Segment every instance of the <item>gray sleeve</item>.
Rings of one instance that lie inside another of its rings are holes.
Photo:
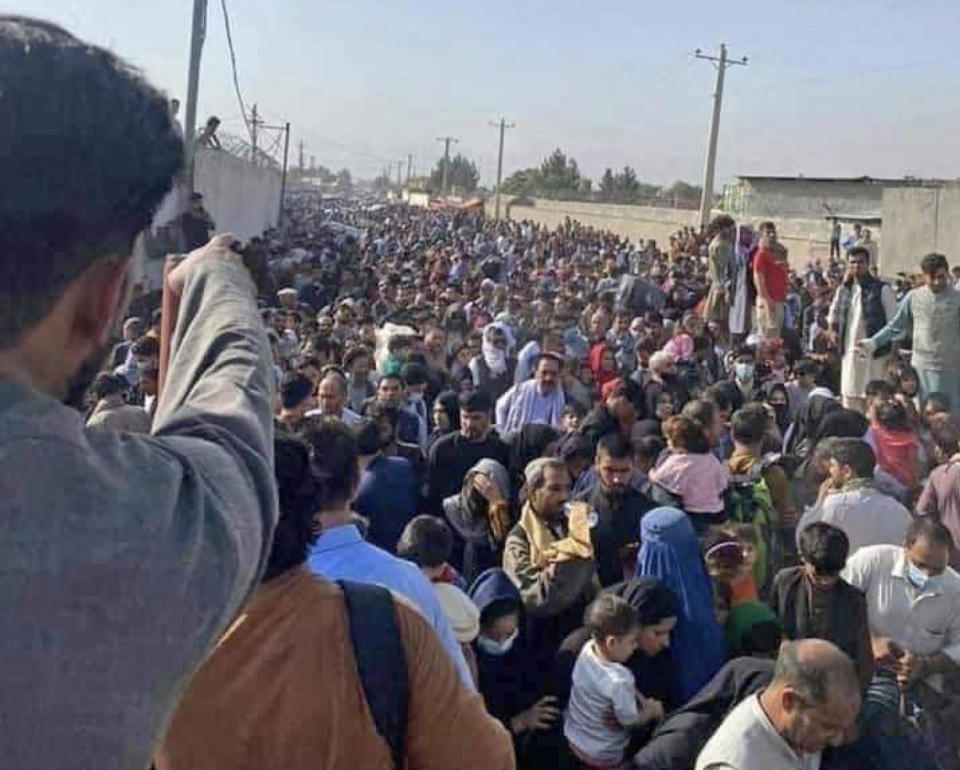
[[[273,470],[273,407],[275,386],[270,346],[254,300],[252,281],[240,263],[212,262],[198,266],[184,288],[165,386],[154,420],[154,436],[179,463],[205,504],[199,508],[187,498],[180,498],[175,516],[209,516],[228,531],[238,567],[235,589],[243,595],[233,599],[237,609],[255,584],[265,564],[278,511]]]

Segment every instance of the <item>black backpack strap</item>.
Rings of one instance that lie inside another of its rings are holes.
[[[404,746],[408,717],[409,684],[405,651],[401,640],[394,601],[389,591],[379,586],[345,581],[337,581],[343,593],[349,624],[349,629],[357,666],[365,697],[378,732],[389,745],[396,770],[404,768]]]

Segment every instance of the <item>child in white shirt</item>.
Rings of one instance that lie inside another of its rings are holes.
[[[597,768],[616,768],[622,764],[624,751],[629,743],[631,729],[663,717],[663,705],[652,698],[645,698],[637,692],[633,674],[624,664],[637,648],[637,634],[640,629],[639,618],[634,608],[615,594],[602,594],[587,608],[586,623],[592,637],[581,650],[573,671],[572,689],[564,725],[564,734],[574,754],[586,765]],[[611,712],[619,726],[613,729],[607,722]]]

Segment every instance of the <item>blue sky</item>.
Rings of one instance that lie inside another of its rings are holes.
[[[318,162],[368,178],[390,163],[413,153],[418,171],[434,164],[442,148],[434,137],[447,134],[461,138],[456,148],[475,160],[488,183],[495,174],[497,133],[487,123],[503,115],[518,126],[507,134],[504,171],[534,165],[557,145],[577,159],[584,173],[597,180],[606,166],[632,165],[644,181],[700,180],[715,70],[692,57],[693,48],[713,50],[724,40],[733,56],[749,55],[750,65],[728,71],[718,159],[721,180],[739,173],[957,177],[960,63],[960,5],[954,0],[727,0],[722,3],[699,0],[511,0],[414,0],[228,0],[243,96],[272,122],[291,121],[294,142],[301,139]],[[43,16],[126,57],[171,95],[184,96],[192,0],[31,0],[25,3],[0,2],[0,10]],[[219,114],[229,131],[244,131],[232,84],[220,0],[210,0],[200,93],[200,115]]]

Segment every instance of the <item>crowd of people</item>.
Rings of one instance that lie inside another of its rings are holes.
[[[750,224],[719,215],[702,232],[688,227],[665,242],[634,241],[567,221],[555,229],[472,214],[291,197],[282,228],[242,246],[219,235],[171,270],[166,290],[179,299],[177,319],[164,318],[160,295],[140,292],[127,307],[128,251],[178,171],[183,147],[164,99],[121,62],[44,23],[0,17],[0,64],[23,75],[1,94],[46,130],[28,137],[74,147],[90,135],[49,117],[28,84],[47,82],[51,105],[115,118],[95,139],[110,154],[84,153],[86,166],[53,189],[35,174],[17,180],[26,218],[1,210],[0,380],[6,565],[0,583],[9,629],[3,638],[6,754],[17,767],[68,766],[186,768],[417,767],[720,769],[959,767],[960,668],[960,298],[943,254],[923,256],[917,274],[891,282],[878,274],[875,243],[858,233],[821,260],[792,262],[773,222]]]

